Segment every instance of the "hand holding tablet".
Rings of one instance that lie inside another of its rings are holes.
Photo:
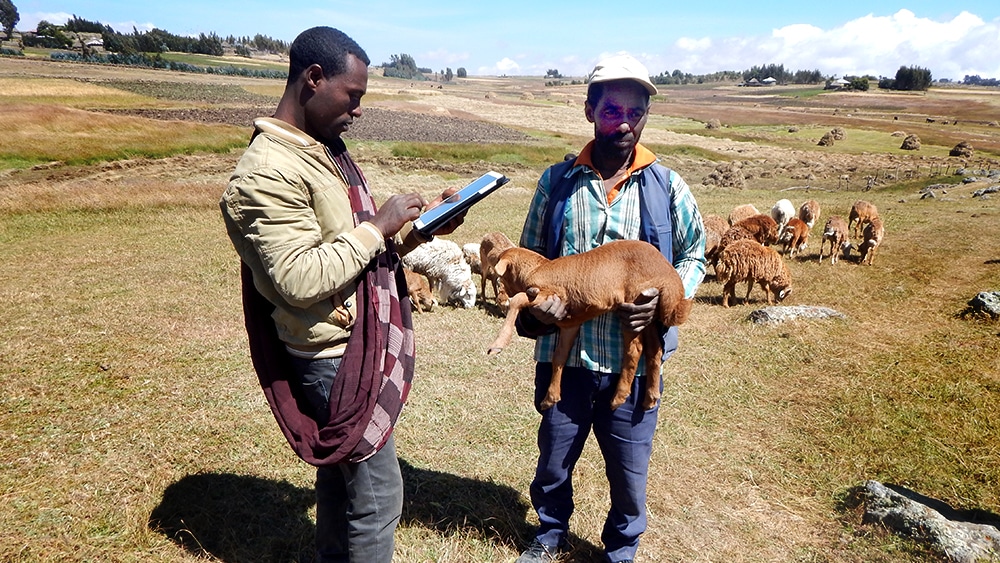
[[[427,237],[431,235],[458,215],[509,181],[505,176],[494,171],[490,171],[477,179],[443,201],[435,207],[424,212],[414,223],[416,230]]]

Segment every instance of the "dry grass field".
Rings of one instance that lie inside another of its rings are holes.
[[[803,256],[788,260],[795,289],[786,304],[834,307],[846,318],[755,326],[747,316],[765,303],[756,289],[747,304],[721,307],[721,287],[709,273],[681,335],[681,348],[667,364],[649,491],[650,524],[637,559],[644,562],[916,562],[941,560],[932,550],[862,522],[857,489],[870,478],[943,501],[970,520],[1000,525],[1000,323],[961,314],[977,292],[1000,290],[1000,198],[972,197],[975,190],[999,184],[987,174],[1000,168],[1000,92],[939,87],[917,95],[707,87],[663,88],[642,139],[690,183],[703,213],[723,215],[744,202],[765,210],[780,198],[820,201],[823,217],[846,215],[857,198],[875,203],[886,223],[886,239],[872,266],[859,265],[857,255],[833,265],[818,262],[818,225]],[[6,388],[0,396],[0,561],[312,562],[313,472],[285,444],[254,377],[243,330],[236,257],[224,233],[216,202],[248,136],[251,116],[269,112],[282,88],[278,81],[81,65],[1,57],[0,73],[0,368]],[[535,462],[531,343],[521,338],[497,357],[484,355],[502,321],[489,306],[465,310],[445,306],[417,316],[417,374],[396,438],[405,481],[406,506],[397,536],[397,562],[511,562],[529,538],[536,520],[527,496]],[[513,182],[475,207],[452,240],[465,244],[497,229],[517,238],[535,181],[546,165],[581,147],[591,133],[583,115],[583,86],[546,87],[542,78],[472,78],[441,86],[372,77],[364,116],[347,137],[378,198],[409,189],[431,195],[495,168]],[[607,505],[602,462],[592,441],[574,473],[576,500],[570,562],[600,561],[600,531]],[[920,135],[920,151],[902,151],[895,130]],[[820,135],[841,126],[848,135],[832,147],[817,147]],[[947,156],[964,139],[976,148],[971,160]],[[936,197],[921,199],[928,185]]]

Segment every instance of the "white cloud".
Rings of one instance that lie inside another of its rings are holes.
[[[900,66],[919,66],[930,70],[935,78],[950,78],[960,80],[967,74],[978,74],[984,77],[1000,77],[1000,20],[986,22],[976,15],[964,11],[946,22],[916,16],[911,10],[903,9],[889,16],[866,15],[829,30],[806,24],[795,24],[776,29],[768,36],[751,36],[714,39],[681,38],[665,53],[653,58],[650,69],[654,75],[665,69],[678,68],[685,72],[703,74],[724,70],[743,70],[759,64],[781,64],[789,71],[818,69],[825,74],[838,76],[862,74],[893,77]]]
[[[520,65],[509,57],[505,57],[497,62],[491,67],[479,67],[478,72],[479,75],[509,75],[514,76],[522,74]]]
[[[20,14],[20,18],[16,28],[19,31],[34,31],[40,21],[46,21],[52,24],[59,25],[64,25],[73,15],[65,12],[34,12],[30,13]]]

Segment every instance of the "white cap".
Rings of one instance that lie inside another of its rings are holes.
[[[597,63],[589,78],[589,83],[595,83],[619,80],[633,80],[641,84],[651,96],[657,94],[657,90],[650,80],[648,71],[645,66],[633,57],[627,54],[619,54],[604,59]]]

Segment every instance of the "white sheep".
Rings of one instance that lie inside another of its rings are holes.
[[[465,308],[474,308],[476,301],[476,287],[472,279],[471,266],[465,261],[462,250],[456,242],[436,237],[419,245],[403,257],[403,265],[418,273],[425,275],[442,303],[459,303]]]
[[[787,265],[776,250],[764,246],[752,239],[742,239],[733,242],[725,247],[720,254],[716,269],[718,280],[724,285],[723,290],[722,303],[725,308],[729,306],[730,298],[735,298],[735,285],[745,281],[748,285],[744,302],[748,302],[751,291],[755,281],[763,289],[768,303],[773,303],[772,294],[779,303],[791,293],[791,276]]]
[[[800,206],[798,214],[798,218],[806,224],[811,229],[819,218],[821,212],[819,203],[815,200],[809,199]]]
[[[480,243],[468,243],[462,246],[463,257],[470,266],[472,274],[478,275],[482,275],[482,270],[480,254]]]
[[[777,201],[771,209],[770,214],[776,223],[779,234],[791,218],[796,217],[796,209],[790,200],[786,199],[782,199]]]
[[[846,222],[839,216],[835,216],[830,217],[825,226],[822,237],[819,256],[819,261],[821,264],[823,257],[823,252],[826,242],[830,241],[831,259],[831,264],[837,264],[839,254],[842,250],[846,258],[849,255],[851,244],[848,239],[848,227]]]

